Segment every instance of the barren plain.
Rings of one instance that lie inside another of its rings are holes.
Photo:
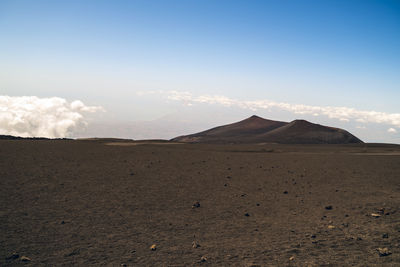
[[[165,142],[112,142],[99,140],[88,141],[64,140],[0,140],[0,266],[102,266],[369,266],[400,266],[400,146],[376,144],[329,145],[280,145],[276,144],[234,145],[181,144]]]

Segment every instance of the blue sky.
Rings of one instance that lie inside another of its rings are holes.
[[[89,105],[103,106],[106,111],[98,118],[91,118],[98,123],[117,119],[121,121],[156,120],[164,117],[179,120],[181,112],[205,117],[211,106],[216,106],[221,117],[219,121],[209,119],[209,126],[229,119],[234,120],[251,113],[256,113],[272,119],[294,119],[302,116],[296,113],[244,110],[239,107],[197,102],[188,105],[168,98],[170,91],[189,92],[192,96],[217,95],[241,101],[267,100],[295,105],[346,107],[364,111],[374,111],[389,114],[400,114],[400,1],[158,1],[4,1],[0,1],[0,94],[11,96],[59,97],[71,101],[78,99]],[[374,134],[362,133],[357,123],[350,119],[344,127],[355,131],[365,139],[373,141],[400,141],[398,124],[374,121],[361,127],[383,128]],[[338,119],[321,117],[316,121],[331,125],[340,124]],[[390,127],[397,132],[386,132]]]

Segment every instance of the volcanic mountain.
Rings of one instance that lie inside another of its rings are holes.
[[[217,127],[201,132],[189,135],[181,136],[171,139],[171,141],[190,143],[271,143],[294,144],[336,144],[359,143],[363,143],[362,141],[348,132],[342,129],[325,126],[308,122],[304,120],[295,120],[289,123],[285,122],[269,120],[254,115],[246,119],[235,123]]]

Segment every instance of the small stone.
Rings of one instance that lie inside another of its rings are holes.
[[[288,194],[288,191],[284,191],[283,194]]]
[[[314,238],[312,239],[316,238],[316,236],[314,233],[312,236],[311,234],[311,238]]]
[[[207,261],[207,257],[203,256],[202,256],[200,260],[200,262],[206,262]]]
[[[249,213],[245,213],[244,216],[249,217],[251,215]]]
[[[260,206],[260,204],[258,203],[256,203],[256,206]]]
[[[376,213],[371,213],[371,216],[377,218],[381,217],[381,215]]]
[[[61,221],[61,224],[65,224],[65,221]]]
[[[384,233],[382,236],[382,238],[389,238],[389,237],[388,233]]]
[[[150,246],[150,250],[155,251],[157,249],[156,244],[154,244]]]
[[[127,264],[123,263],[119,266],[123,267],[127,267]]]
[[[294,256],[291,256],[289,259],[289,261],[293,261],[295,259]]]
[[[19,254],[16,252],[13,253],[13,254],[7,257],[6,256],[6,260],[14,260],[18,258],[19,258]]]
[[[328,225],[328,229],[334,229],[337,228],[333,225]]]
[[[195,248],[201,247],[200,246],[200,244],[199,244],[195,241],[192,242],[192,247]]]
[[[377,248],[377,250],[379,254],[380,257],[387,256],[392,254],[392,252],[390,252],[388,248]]]
[[[332,210],[333,209],[332,205],[329,205],[324,208],[327,210]]]
[[[192,208],[199,208],[200,206],[200,205],[199,201],[196,201],[192,206]]]
[[[21,256],[20,260],[24,262],[28,262],[32,260],[30,258],[25,256]]]

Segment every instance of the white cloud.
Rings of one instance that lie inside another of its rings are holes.
[[[254,111],[262,109],[270,110],[275,109],[290,112],[297,114],[319,116],[327,116],[328,118],[335,119],[346,122],[353,121],[361,123],[377,123],[391,125],[396,127],[400,127],[400,113],[389,113],[373,111],[359,110],[353,108],[345,107],[321,106],[314,106],[299,104],[292,104],[281,102],[277,102],[266,100],[260,100],[250,101],[233,99],[225,96],[217,95],[205,95],[195,96],[188,92],[176,91],[158,91],[158,94],[164,95],[168,99],[182,102],[186,105],[191,105],[197,103],[216,104],[228,107],[237,107]]]
[[[10,97],[12,96],[0,96],[0,134],[28,137],[40,137],[59,138],[68,136],[75,128],[85,125],[84,114],[105,110],[101,107],[93,106],[87,106],[79,100],[69,102],[65,99],[56,97],[48,98],[41,98],[34,96]]]
[[[389,128],[387,131],[390,133],[397,133],[397,130],[393,128]]]

